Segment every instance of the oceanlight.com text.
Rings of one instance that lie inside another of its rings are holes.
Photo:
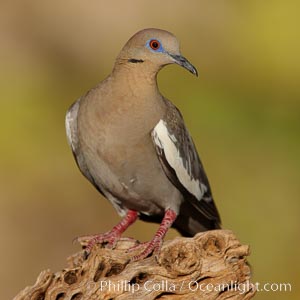
[[[128,292],[133,294],[139,291],[143,290],[147,292],[159,291],[166,292],[174,293],[186,290],[190,290],[191,292],[199,290],[203,292],[220,292],[228,290],[235,291],[240,294],[244,294],[250,291],[255,290],[258,292],[291,292],[292,288],[292,283],[269,283],[271,282],[262,283],[260,282],[252,283],[248,281],[241,283],[234,281],[228,283],[222,284],[217,284],[207,283],[195,281],[182,281],[178,283],[170,282],[167,280],[163,280],[159,281],[155,280],[148,280],[142,283],[131,283],[125,280],[115,281],[107,280],[103,280],[97,283],[91,281],[88,288],[94,289],[96,288],[102,291],[123,292]]]

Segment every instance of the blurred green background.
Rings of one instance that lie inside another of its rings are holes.
[[[161,91],[179,107],[194,138],[208,174],[222,219],[224,228],[232,229],[242,242],[251,245],[250,261],[253,267],[253,280],[262,283],[292,283],[292,292],[259,292],[255,299],[300,299],[299,283],[300,209],[300,108],[299,15],[300,5],[298,1],[191,1],[112,1],[80,0],[50,1],[16,1],[1,0],[0,5],[0,88],[1,94],[0,123],[0,216],[1,256],[0,287],[2,299],[10,299],[26,286],[33,284],[40,271],[49,268],[54,272],[66,266],[65,258],[80,249],[71,243],[75,236],[90,233],[103,232],[111,228],[119,219],[112,207],[79,173],[65,138],[64,120],[65,112],[73,101],[104,78],[111,70],[116,56],[128,38],[138,30],[148,27],[156,27],[171,31],[180,39],[182,52],[198,69],[200,76],[196,78],[177,66],[169,66],[160,72],[159,81]],[[126,234],[142,240],[149,240],[158,226],[137,222]],[[177,236],[173,230],[167,238]]]

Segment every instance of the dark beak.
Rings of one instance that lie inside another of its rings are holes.
[[[184,57],[180,55],[177,55],[169,54],[174,60],[176,64],[177,64],[185,68],[194,75],[196,75],[198,78],[198,72],[196,68]]]

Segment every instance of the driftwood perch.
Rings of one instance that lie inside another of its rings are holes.
[[[135,262],[130,262],[130,258],[137,253],[126,253],[126,249],[130,248],[137,242],[133,240],[121,239],[114,250],[98,247],[94,247],[89,257],[85,260],[81,252],[68,258],[68,267],[57,273],[53,273],[48,270],[41,272],[33,286],[27,287],[16,296],[13,300],[57,300],[144,299],[227,299],[251,299],[255,293],[255,288],[250,282],[250,269],[245,258],[249,255],[249,246],[241,245],[231,231],[225,230],[215,230],[197,234],[194,238],[176,238],[170,241],[166,241],[158,257],[152,256],[146,259]]]

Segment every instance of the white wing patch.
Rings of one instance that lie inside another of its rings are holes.
[[[68,142],[74,153],[76,148],[77,142],[77,117],[79,105],[79,100],[74,103],[69,109],[66,115],[65,121],[66,133]]]
[[[199,179],[194,179],[185,167],[184,168],[183,159],[180,155],[179,149],[176,146],[177,140],[175,136],[169,133],[166,122],[162,120],[157,124],[152,132],[152,136],[155,143],[159,148],[163,149],[166,159],[169,164],[174,170],[178,179],[183,186],[200,201],[206,190],[206,186],[197,180]],[[189,162],[191,161],[187,158]]]

